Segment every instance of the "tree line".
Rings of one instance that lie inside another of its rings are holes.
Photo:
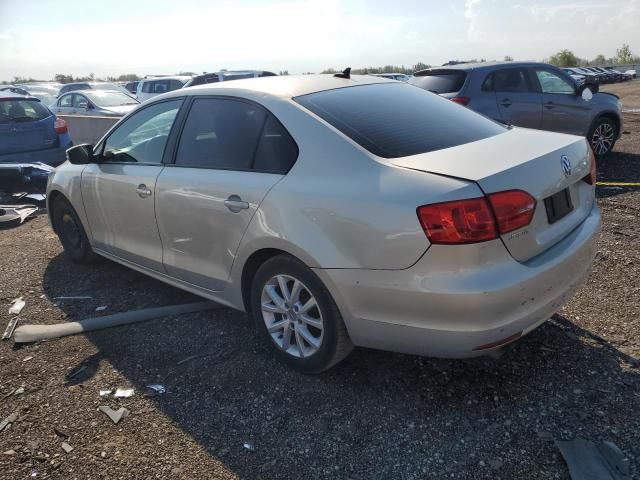
[[[632,53],[628,44],[623,44],[616,52],[615,56],[607,58],[602,54],[597,55],[594,59],[590,60],[578,57],[570,50],[564,49],[553,55],[544,61],[559,67],[574,67],[619,65],[640,64],[640,57]]]

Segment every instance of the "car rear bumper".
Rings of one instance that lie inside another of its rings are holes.
[[[500,240],[465,246],[433,245],[413,267],[402,270],[314,269],[330,290],[343,315],[351,339],[355,345],[412,354],[454,358],[472,357],[517,339],[543,323],[569,299],[589,274],[596,250],[596,239],[602,222],[595,202],[589,216],[564,239],[545,252],[524,263],[517,262],[509,255]]]
[[[67,143],[55,148],[34,151],[6,154],[0,155],[0,162],[25,163],[41,162],[56,167],[66,161],[66,150],[74,144],[70,141]]]

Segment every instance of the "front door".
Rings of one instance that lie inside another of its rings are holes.
[[[589,114],[589,105],[577,92],[577,88],[574,82],[560,74],[549,69],[541,68],[536,68],[535,73],[542,93],[543,115],[543,129],[547,130],[584,136],[588,128]]]
[[[158,178],[156,215],[164,251],[163,260],[166,272],[175,278],[212,291],[223,290],[227,282],[242,236],[266,194],[287,172],[297,157],[297,147],[282,125],[272,115],[259,105],[244,100],[215,97],[195,98],[188,114],[176,152],[175,164],[166,166]]]
[[[168,137],[183,99],[175,99],[154,104],[140,110],[119,125],[95,150],[100,163],[87,165],[82,175],[82,193],[85,209],[89,222],[94,247],[151,270],[162,271],[162,247],[155,218],[156,180],[164,168],[162,162]]]

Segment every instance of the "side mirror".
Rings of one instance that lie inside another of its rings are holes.
[[[93,104],[89,103],[88,103],[86,107],[87,110],[93,109],[95,108]]]
[[[78,165],[85,165],[91,163],[95,163],[93,152],[93,146],[89,144],[81,144],[67,149],[66,154],[67,159],[71,164]]]
[[[584,84],[578,88],[578,93],[584,101],[591,101],[593,97],[593,93],[589,85],[588,84]]]

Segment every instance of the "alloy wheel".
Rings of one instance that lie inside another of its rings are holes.
[[[612,147],[614,140],[614,129],[612,125],[608,123],[600,123],[592,134],[591,143],[593,149],[596,155],[602,155],[608,152]]]
[[[279,348],[294,357],[299,358],[309,357],[318,351],[322,344],[324,330],[323,319],[317,302],[310,290],[299,280],[289,275],[276,275],[267,281],[262,290],[261,299],[262,316],[268,332],[272,339]]]

